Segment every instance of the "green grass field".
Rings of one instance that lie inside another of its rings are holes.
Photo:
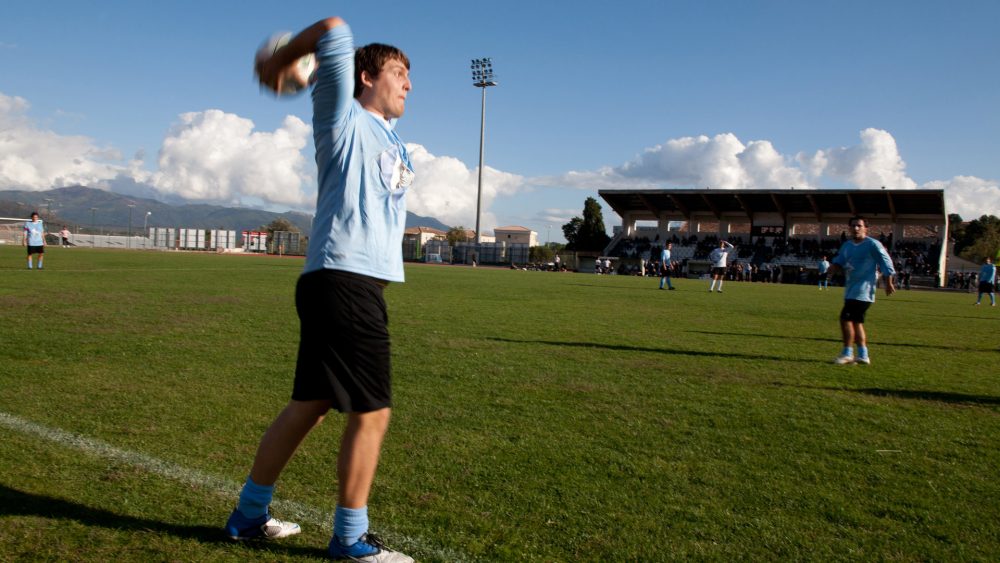
[[[803,286],[726,283],[724,294],[708,294],[706,281],[678,280],[678,292],[657,291],[654,279],[413,265],[407,267],[408,282],[387,289],[393,345],[395,408],[371,502],[372,528],[421,561],[802,560],[999,560],[1000,550],[1000,307],[973,307],[973,294],[915,291],[880,298],[867,315],[873,366],[832,366],[840,347],[837,320],[843,292]],[[310,436],[279,481],[275,513],[303,524],[303,534],[269,545],[229,543],[220,533],[263,431],[289,397],[298,337],[293,294],[302,259],[50,248],[44,272],[25,270],[22,247],[0,247],[0,560],[105,561],[305,561],[321,559],[330,533],[340,418],[335,412]]]

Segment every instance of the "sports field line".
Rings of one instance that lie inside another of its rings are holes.
[[[195,486],[225,497],[235,502],[242,485],[231,481],[140,453],[119,448],[102,441],[36,423],[8,413],[0,411],[0,426],[24,434],[33,436],[58,445],[80,451],[93,456],[129,465],[190,486]],[[271,505],[279,510],[282,518],[318,527],[332,533],[332,520],[333,514],[299,502],[275,499]],[[379,534],[391,537],[391,546],[404,552],[415,550],[441,560],[454,561],[471,561],[470,557],[448,550],[429,546],[420,539],[398,535],[382,528]],[[220,521],[220,536],[222,533],[222,526]]]

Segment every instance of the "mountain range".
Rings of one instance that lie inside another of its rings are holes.
[[[295,211],[275,212],[251,208],[228,207],[204,204],[190,204],[174,205],[151,199],[127,196],[108,191],[81,186],[73,186],[42,191],[24,191],[14,190],[0,191],[0,217],[25,218],[37,210],[52,228],[65,224],[75,231],[87,232],[92,229],[126,231],[130,223],[134,232],[142,231],[143,226],[239,230],[256,230],[278,219],[285,219],[308,234],[313,215]],[[450,227],[433,218],[407,212],[406,228],[421,226],[447,231]]]

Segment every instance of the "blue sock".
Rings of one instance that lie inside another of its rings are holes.
[[[858,356],[861,358],[867,358],[868,356],[868,350],[866,346],[858,346]]]
[[[852,347],[848,346],[844,346],[842,353],[842,356],[851,357],[853,357],[853,351]]]
[[[339,505],[336,508],[334,520],[334,534],[343,546],[350,546],[357,542],[361,536],[368,531],[369,522],[367,506],[357,509],[346,508]]]
[[[248,477],[240,494],[239,502],[237,509],[246,517],[250,519],[258,518],[267,514],[269,505],[273,495],[274,485],[268,486],[262,486],[255,483]]]
[[[665,280],[665,278],[661,278],[659,286],[660,289],[663,289]]]

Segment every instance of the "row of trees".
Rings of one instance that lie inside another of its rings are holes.
[[[996,260],[1000,259],[1000,218],[992,215],[984,215],[967,223],[963,223],[962,217],[957,214],[949,214],[949,236],[954,242],[954,253],[964,259],[979,263],[988,257]]]

